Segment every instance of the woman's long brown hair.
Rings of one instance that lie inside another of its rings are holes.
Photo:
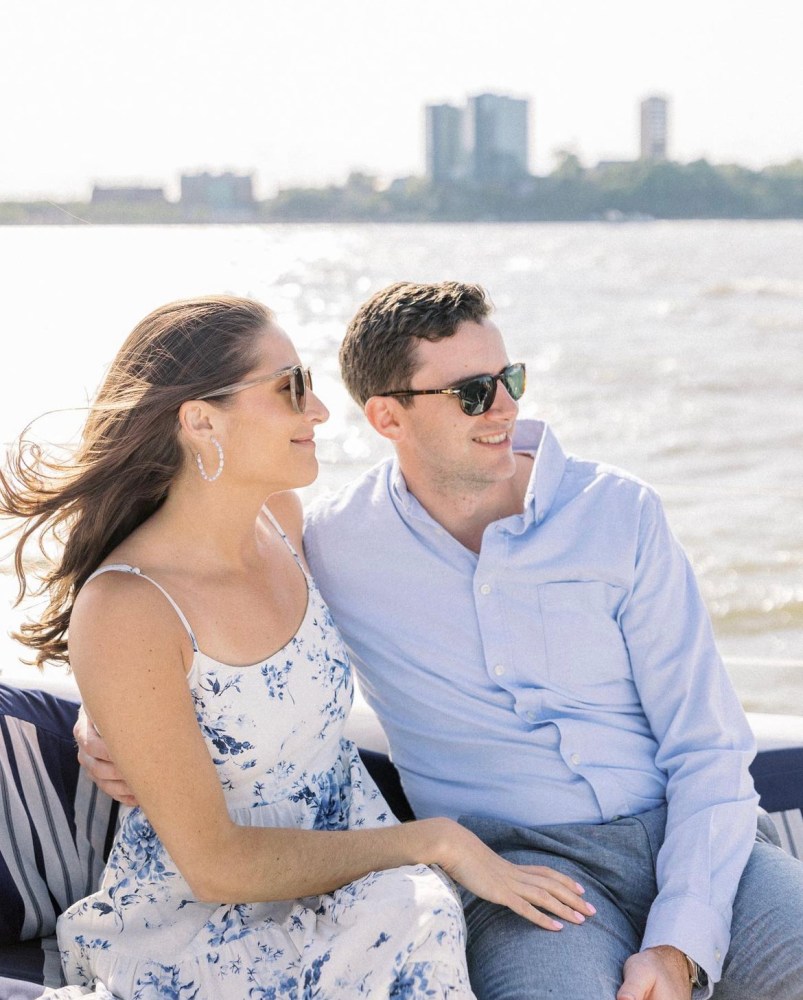
[[[256,339],[274,317],[270,310],[256,301],[228,296],[214,296],[170,303],[152,312],[135,327],[115,357],[92,406],[75,453],[67,459],[58,459],[27,439],[25,430],[9,452],[5,469],[0,470],[0,515],[14,518],[17,523],[6,535],[19,535],[14,552],[14,565],[19,587],[16,606],[29,594],[47,594],[49,604],[40,619],[24,623],[14,637],[34,651],[39,668],[49,661],[68,663],[67,634],[75,598],[86,579],[122,540],[159,508],[185,459],[178,438],[178,412],[182,403],[244,379],[257,364]],[[25,552],[31,539],[37,540],[48,567],[34,588],[27,579]]]

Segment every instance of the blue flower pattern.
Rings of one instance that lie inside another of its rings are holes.
[[[52,994],[61,1000],[86,995],[113,1000],[305,1000],[471,998],[464,956],[464,920],[453,885],[438,871],[422,865],[372,873],[327,895],[283,902],[214,905],[197,901],[142,811],[136,807],[124,815],[98,892],[72,906],[59,920],[58,939],[68,986]],[[395,825],[396,821],[343,731],[354,693],[349,659],[326,606],[309,577],[308,605],[300,629],[284,648],[259,665],[240,668],[226,666],[197,651],[188,679],[198,721],[222,785],[231,816],[242,825],[328,830]]]

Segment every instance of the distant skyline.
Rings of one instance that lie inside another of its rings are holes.
[[[0,36],[0,199],[87,199],[93,184],[138,183],[162,186],[175,198],[181,172],[255,172],[257,197],[269,197],[280,187],[342,183],[352,169],[384,178],[424,174],[424,106],[490,91],[530,100],[530,168],[537,174],[550,172],[557,149],[571,149],[589,166],[599,160],[636,159],[639,151],[639,103],[646,95],[663,94],[671,100],[669,151],[672,159],[735,162],[755,168],[803,157],[803,64],[798,52],[803,30],[803,5],[797,0],[768,0],[759,7],[740,0],[678,0],[669,8],[628,0],[574,2],[509,0],[456,5],[448,0],[340,0],[298,0],[294,5],[273,0],[69,0],[4,0]]]

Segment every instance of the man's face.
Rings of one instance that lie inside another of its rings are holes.
[[[510,480],[516,469],[512,448],[512,438],[518,407],[500,381],[490,410],[478,416],[469,416],[463,412],[457,397],[449,395],[415,396],[411,407],[399,411],[403,433],[397,444],[402,470],[411,486],[423,482],[442,491],[468,493],[481,491],[494,484]],[[479,323],[468,321],[461,323],[453,336],[434,342],[420,340],[416,351],[417,369],[411,381],[411,389],[439,389],[449,387],[477,375],[499,373],[509,362],[501,333],[491,321],[486,319]]]

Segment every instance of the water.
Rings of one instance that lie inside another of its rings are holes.
[[[481,282],[490,290],[512,359],[527,361],[530,378],[521,413],[547,418],[568,450],[624,467],[659,487],[676,531],[693,560],[726,662],[747,709],[803,713],[803,225],[799,222],[676,222],[619,224],[0,228],[0,246],[6,282],[0,400],[0,441],[10,441],[28,419],[46,410],[84,405],[125,334],[152,307],[174,298],[223,291],[256,296],[272,306],[315,372],[317,386],[333,413],[321,435],[322,475],[310,492],[339,485],[388,452],[339,385],[335,352],[354,308],[375,289],[401,278],[432,281],[450,277]],[[15,618],[7,608],[13,581],[0,575],[0,624],[4,633]],[[63,438],[72,419],[62,415],[40,422],[46,436]],[[11,665],[19,654],[9,640],[0,637],[0,663]]]

